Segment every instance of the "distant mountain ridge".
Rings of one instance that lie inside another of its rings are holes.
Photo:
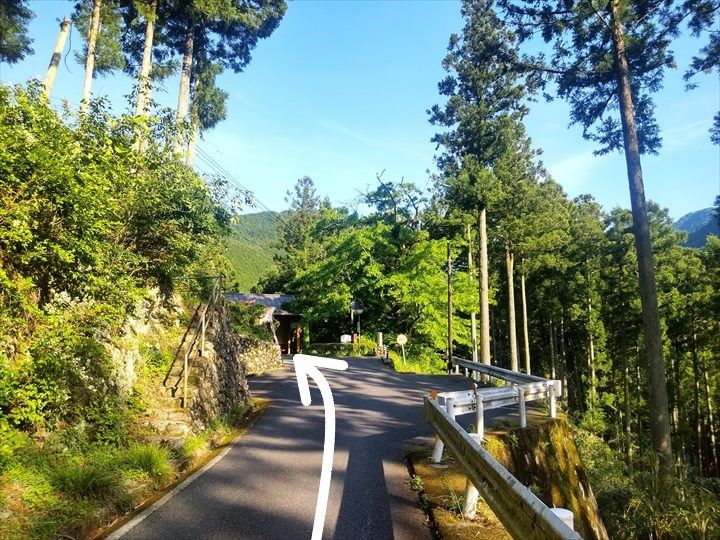
[[[275,246],[278,238],[277,224],[279,213],[272,211],[265,211],[256,213],[238,215],[233,219],[232,232],[226,244],[226,254],[236,274],[238,292],[243,293],[249,292],[269,270],[273,263],[273,256],[277,251]]]
[[[711,234],[720,236],[720,228],[715,217],[715,209],[710,207],[696,211],[691,212],[683,216],[674,223],[675,228],[688,233],[688,238],[686,245],[690,247],[701,247],[705,245],[707,236]]]

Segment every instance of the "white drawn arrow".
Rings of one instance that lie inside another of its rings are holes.
[[[335,408],[331,390],[327,381],[320,371],[319,367],[338,370],[344,370],[348,369],[348,363],[343,360],[300,354],[296,354],[293,358],[301,402],[305,406],[309,406],[311,402],[308,377],[313,377],[321,393],[323,400],[325,416],[325,435],[323,456],[320,481],[318,492],[312,536],[312,540],[320,540],[323,532],[329,493],[333,461],[335,436]]]

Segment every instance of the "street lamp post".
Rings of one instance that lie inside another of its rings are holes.
[[[362,301],[358,299],[353,299],[350,303],[351,323],[356,315],[357,317],[357,325],[358,345],[360,342],[360,334],[361,330],[360,321],[360,316],[364,310],[364,307]]]

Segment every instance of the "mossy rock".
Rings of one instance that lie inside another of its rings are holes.
[[[549,507],[567,508],[573,512],[575,529],[586,540],[596,539],[603,540],[608,538],[597,504],[571,432],[565,420],[561,419],[543,419],[523,429],[518,428],[500,432],[486,434],[485,448],[522,483]]]

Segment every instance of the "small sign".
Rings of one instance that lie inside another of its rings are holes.
[[[406,345],[408,340],[406,335],[402,334],[399,334],[396,339],[397,344],[402,346]]]

